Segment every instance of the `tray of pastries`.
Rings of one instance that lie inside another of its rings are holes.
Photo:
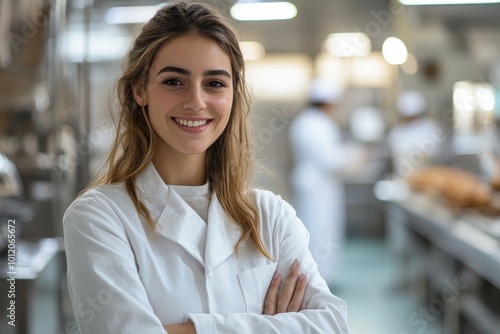
[[[407,182],[411,189],[425,193],[433,197],[439,202],[451,210],[457,217],[457,218],[474,226],[493,237],[500,240],[500,193],[493,187],[492,182],[488,183],[483,181],[474,174],[456,168],[444,166],[436,166],[418,170],[413,173],[407,178]]]

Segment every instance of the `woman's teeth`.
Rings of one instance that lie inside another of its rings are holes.
[[[184,126],[193,127],[197,127],[205,125],[207,122],[207,120],[201,120],[197,121],[185,120],[177,118],[174,118],[175,121],[180,124]]]

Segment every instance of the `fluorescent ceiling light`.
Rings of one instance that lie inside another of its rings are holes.
[[[328,36],[325,42],[325,47],[328,52],[334,56],[339,57],[360,57],[369,55],[371,51],[371,43],[370,39],[366,34],[362,33],[335,33]]]
[[[113,7],[108,9],[106,13],[105,18],[106,23],[111,24],[124,24],[143,23],[149,21],[153,17],[157,10],[161,8],[165,4],[161,4],[156,6],[135,6]]]
[[[295,5],[289,2],[239,2],[232,6],[230,11],[233,18],[237,20],[244,21],[274,20],[285,20],[294,18],[297,14],[297,9]]]
[[[500,3],[500,1],[498,0],[399,0],[400,3],[404,5],[449,5],[470,4],[487,4]]]

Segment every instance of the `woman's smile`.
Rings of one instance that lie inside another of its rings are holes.
[[[208,127],[212,121],[212,119],[202,118],[188,118],[172,117],[173,120],[178,126],[181,130],[190,133],[199,133],[205,131]]]

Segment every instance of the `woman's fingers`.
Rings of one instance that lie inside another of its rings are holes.
[[[282,279],[281,271],[276,270],[268,290],[264,303],[264,310],[263,314],[270,315],[274,315],[278,313],[291,312],[298,312],[305,308],[304,297],[307,284],[307,278],[305,274],[300,272],[300,263],[298,259],[295,259],[290,268],[290,272],[280,292],[280,288]]]
[[[300,263],[298,259],[295,259],[290,268],[290,272],[281,292],[278,298],[277,313],[287,312],[290,303],[294,295],[296,288],[298,279],[300,275]],[[300,301],[299,306],[300,307],[302,301]]]
[[[281,272],[277,269],[274,274],[264,302],[264,314],[269,315],[275,315],[277,312],[277,307],[279,291],[282,279]]]
[[[305,274],[301,273],[298,278],[294,293],[292,299],[289,304],[287,310],[287,312],[297,312],[305,308],[304,301],[303,302],[304,298],[305,291],[307,284],[307,278]]]

